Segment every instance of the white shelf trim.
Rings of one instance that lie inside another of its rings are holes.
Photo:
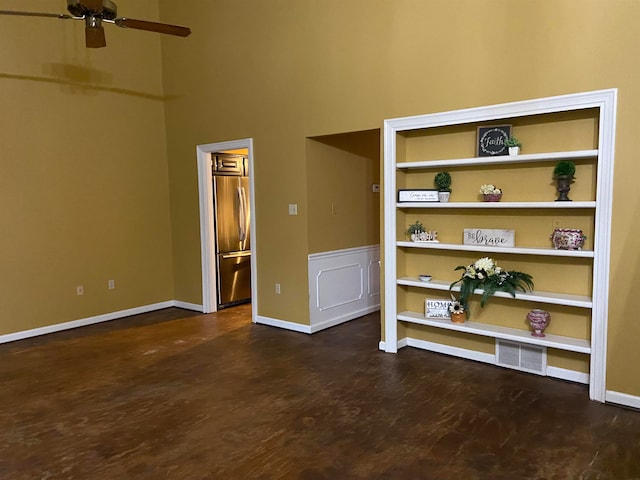
[[[396,202],[396,208],[428,208],[445,209],[449,208],[470,209],[516,209],[520,208],[525,209],[592,209],[596,208],[596,201],[581,201],[559,202],[555,201],[549,202],[487,202],[477,201],[479,202]]]
[[[383,261],[385,290],[384,327],[384,347],[387,352],[396,352],[398,347],[397,289],[392,286],[397,284],[398,263],[395,252],[397,248],[396,215],[398,209],[409,208],[483,208],[487,209],[494,208],[595,208],[595,220],[593,274],[592,311],[589,381],[589,398],[604,403],[606,387],[609,285],[611,249],[610,245],[617,100],[617,88],[607,89],[471,108],[397,118],[384,121],[384,208],[383,223],[385,256]],[[483,159],[476,158],[443,160],[439,165],[438,161],[402,163],[399,168],[396,158],[397,138],[401,132],[413,130],[535,116],[550,113],[576,111],[595,108],[599,112],[598,135],[598,150],[584,150],[586,160],[593,154],[597,165],[597,186],[595,207],[590,206],[578,207],[580,202],[545,202],[519,203],[498,202],[494,205],[471,206],[471,203],[452,203],[446,207],[440,205],[398,205],[396,176],[399,169],[416,168],[426,169],[470,165],[491,161],[517,163],[532,161],[542,162],[555,160],[554,155],[564,156],[569,152],[557,152],[521,155],[517,158]]]
[[[486,165],[493,165],[555,161],[562,159],[573,160],[597,158],[598,154],[598,150],[581,150],[577,151],[573,151],[542,153],[526,154],[514,156],[484,157],[477,157],[454,159],[445,159],[408,162],[398,162],[395,167],[400,170],[405,169],[436,168],[459,166]]]
[[[530,292],[517,292],[515,300],[527,301],[584,308],[592,309],[593,305],[591,297],[578,295],[539,291],[534,291]],[[402,277],[397,280],[398,285],[410,286],[420,288],[445,291],[449,290],[450,282],[434,279],[428,282],[424,282],[415,277]],[[494,297],[514,299],[508,292],[495,292]],[[483,289],[475,289],[474,294],[482,295]],[[460,287],[456,286],[451,290],[455,292],[460,291]]]
[[[398,314],[397,320],[438,328],[457,331],[524,343],[586,354],[591,354],[591,349],[590,342],[586,340],[563,336],[550,334],[546,334],[545,337],[533,337],[529,331],[477,322],[468,321],[463,324],[456,324],[447,319],[435,319],[425,318],[424,315],[414,312],[405,311]]]
[[[423,242],[397,241],[397,247],[444,250],[461,251],[492,253],[521,254],[563,257],[594,258],[594,252],[591,250],[559,250],[551,248],[519,247],[502,247],[475,245],[467,245],[440,243]]]

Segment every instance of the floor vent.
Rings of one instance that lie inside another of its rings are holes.
[[[496,361],[497,365],[541,375],[546,375],[547,360],[546,347],[543,347],[500,340],[496,340]]]

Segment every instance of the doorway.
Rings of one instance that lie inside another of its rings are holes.
[[[227,151],[246,151],[248,164],[250,211],[250,227],[252,239],[250,246],[251,258],[251,292],[252,320],[255,324],[258,309],[257,294],[256,230],[255,213],[253,139],[245,139],[199,145],[197,147],[197,158],[199,193],[202,279],[202,297],[203,313],[211,313],[217,311],[217,290],[214,219],[212,173],[212,154]]]

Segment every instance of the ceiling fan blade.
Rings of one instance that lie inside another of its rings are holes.
[[[124,28],[129,28],[165,34],[183,37],[187,37],[191,34],[191,30],[186,27],[154,22],[125,18],[115,18],[114,23],[118,26]]]
[[[88,26],[88,24],[85,28],[85,39],[87,48],[99,48],[106,47],[106,39],[104,29],[102,26],[94,27],[96,26]]]
[[[32,12],[14,11],[0,10],[0,15],[28,16],[33,17],[44,17],[64,19],[72,19],[73,17],[69,15],[63,14],[44,13]]]

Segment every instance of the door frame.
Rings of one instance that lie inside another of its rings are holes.
[[[257,312],[257,280],[256,243],[256,218],[255,211],[253,138],[244,139],[198,145],[196,148],[197,158],[200,218],[201,257],[202,267],[202,303],[203,313],[211,313],[217,311],[217,299],[216,260],[214,244],[215,240],[214,227],[213,193],[212,176],[212,162],[210,154],[226,150],[247,149],[248,153],[249,171],[250,218],[251,243],[250,247],[251,257],[251,289],[252,321],[256,324]]]

